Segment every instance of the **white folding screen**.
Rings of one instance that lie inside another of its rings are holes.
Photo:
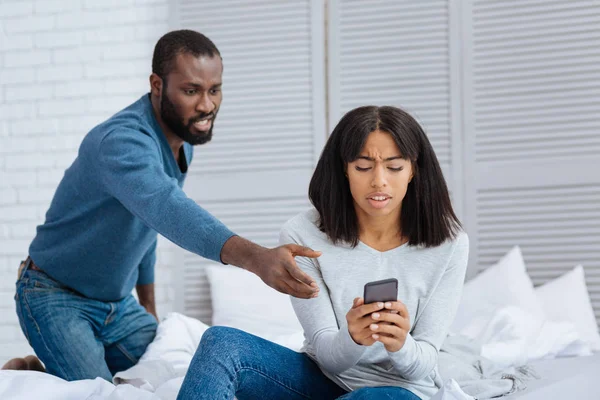
[[[453,200],[458,213],[462,215],[462,173],[460,103],[452,103],[452,99],[459,97],[460,84],[459,55],[460,46],[457,25],[450,22],[457,18],[457,7],[446,0],[437,0],[424,2],[379,0],[368,1],[354,0],[329,0],[328,5],[328,68],[329,132],[344,113],[355,107],[369,104],[398,106],[410,112],[424,127],[440,161],[447,181],[453,193]]]
[[[193,28],[210,36],[222,51],[225,65],[223,106],[216,125],[213,143],[198,148],[186,189],[189,195],[241,234],[266,245],[275,245],[278,228],[287,218],[308,206],[305,189],[326,136],[325,113],[329,133],[344,113],[357,106],[368,104],[401,106],[421,121],[441,161],[456,209],[471,237],[470,277],[496,261],[515,244],[520,244],[533,282],[538,285],[582,263],[597,316],[600,321],[600,117],[598,113],[600,93],[600,4],[596,1],[516,1],[434,0],[422,2],[387,0],[297,0],[288,2],[227,0],[203,4],[192,0],[175,0],[174,27]],[[208,321],[210,317],[208,290],[203,268],[208,263],[189,253],[184,258],[180,291],[181,311]]]
[[[492,264],[515,244],[521,245],[529,273],[536,285],[558,276],[580,263],[584,266],[588,285],[598,322],[600,318],[600,115],[600,3],[596,1],[554,1],[522,0],[518,1],[465,1],[462,8],[463,44],[466,195],[465,199],[467,228],[472,237],[471,264],[476,267],[473,273]]]
[[[324,55],[324,26],[323,3],[318,0],[283,2],[276,0],[251,1],[223,0],[216,2],[202,2],[195,0],[176,0],[174,4],[173,27],[197,30],[205,34],[215,42],[223,57],[223,103],[215,124],[213,142],[196,148],[193,166],[185,188],[188,195],[219,218],[233,230],[243,236],[266,246],[276,246],[279,229],[286,220],[309,206],[307,195],[308,182],[325,138]],[[179,309],[188,315],[210,322],[211,315],[209,290],[204,268],[210,262],[190,253],[183,255],[183,265],[178,291]]]

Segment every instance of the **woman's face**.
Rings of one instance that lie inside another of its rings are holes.
[[[364,146],[356,160],[347,164],[346,171],[357,214],[361,214],[373,217],[391,216],[399,218],[402,201],[407,191],[407,187],[413,176],[411,161],[403,159],[398,147],[389,133],[377,130],[370,133]]]

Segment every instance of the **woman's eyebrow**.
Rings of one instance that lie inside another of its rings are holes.
[[[399,156],[395,156],[384,159],[384,161],[390,161],[403,158],[402,156],[398,155]],[[362,159],[370,161],[375,161],[374,158],[366,156],[360,156],[356,158],[358,159]]]

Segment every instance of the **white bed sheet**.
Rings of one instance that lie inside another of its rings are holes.
[[[33,399],[56,400],[163,400],[157,394],[140,389],[128,384],[116,386],[100,378],[69,382],[46,373],[34,371],[0,371],[0,400],[29,400]]]
[[[89,399],[116,400],[175,400],[187,368],[203,333],[207,326],[198,321],[173,312],[161,324],[155,340],[149,347],[139,364],[117,375],[121,377],[120,382],[129,384],[115,386],[100,379],[75,382],[70,383],[46,374],[26,371],[0,371],[0,399],[27,400],[33,398],[41,398],[67,400]],[[524,400],[559,399],[588,399],[600,400],[600,387],[597,383],[600,378],[600,352],[590,356],[534,361],[533,366],[542,378],[527,382],[527,389],[503,398]],[[465,400],[470,399],[454,384],[448,381],[435,400]],[[282,344],[294,349],[300,345],[302,335],[281,340]]]
[[[169,380],[154,393],[128,385],[120,385],[116,387],[100,379],[68,383],[60,379],[42,373],[29,371],[0,371],[0,399],[27,400],[34,398],[42,398],[52,400],[78,400],[82,399],[105,400],[171,400],[175,399],[183,378]],[[597,382],[600,378],[600,352],[592,356],[567,358],[539,361],[533,364],[542,378],[538,380],[528,381],[528,388],[523,391],[501,398],[509,400],[515,399],[522,400],[544,400],[563,399],[596,400],[600,399],[600,386]],[[449,391],[447,387],[445,393],[439,393],[435,400],[461,400],[466,399],[455,389]]]
[[[527,389],[505,397],[506,399],[535,400],[571,399],[584,400],[600,400],[600,353],[596,353],[590,356],[549,359],[537,361],[531,364],[542,379],[527,381]]]

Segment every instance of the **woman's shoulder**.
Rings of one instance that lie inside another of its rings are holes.
[[[282,226],[282,230],[291,231],[310,231],[319,230],[318,225],[319,217],[318,213],[314,208],[310,208],[298,214],[291,218]]]
[[[454,253],[458,251],[468,251],[469,245],[469,238],[467,233],[461,229],[451,238],[446,241],[442,246],[445,246],[450,252]]]
[[[450,255],[459,252],[468,252],[469,248],[469,238],[466,232],[461,229],[452,237],[448,239],[439,246],[431,247],[419,247],[420,250],[426,253],[443,254]]]
[[[305,241],[309,239],[313,239],[321,240],[325,238],[325,234],[321,232],[318,226],[319,216],[318,212],[313,208],[311,208],[298,214],[287,221],[281,228],[281,234],[289,236],[297,240]]]
[[[465,231],[461,230],[456,234],[456,235],[450,242],[452,243],[454,248],[466,248],[468,251],[469,243],[469,239],[468,235]]]
[[[454,237],[448,240],[440,246],[441,253],[438,254],[444,259],[455,260],[465,260],[468,258],[469,250],[469,238],[466,232],[459,230]]]

